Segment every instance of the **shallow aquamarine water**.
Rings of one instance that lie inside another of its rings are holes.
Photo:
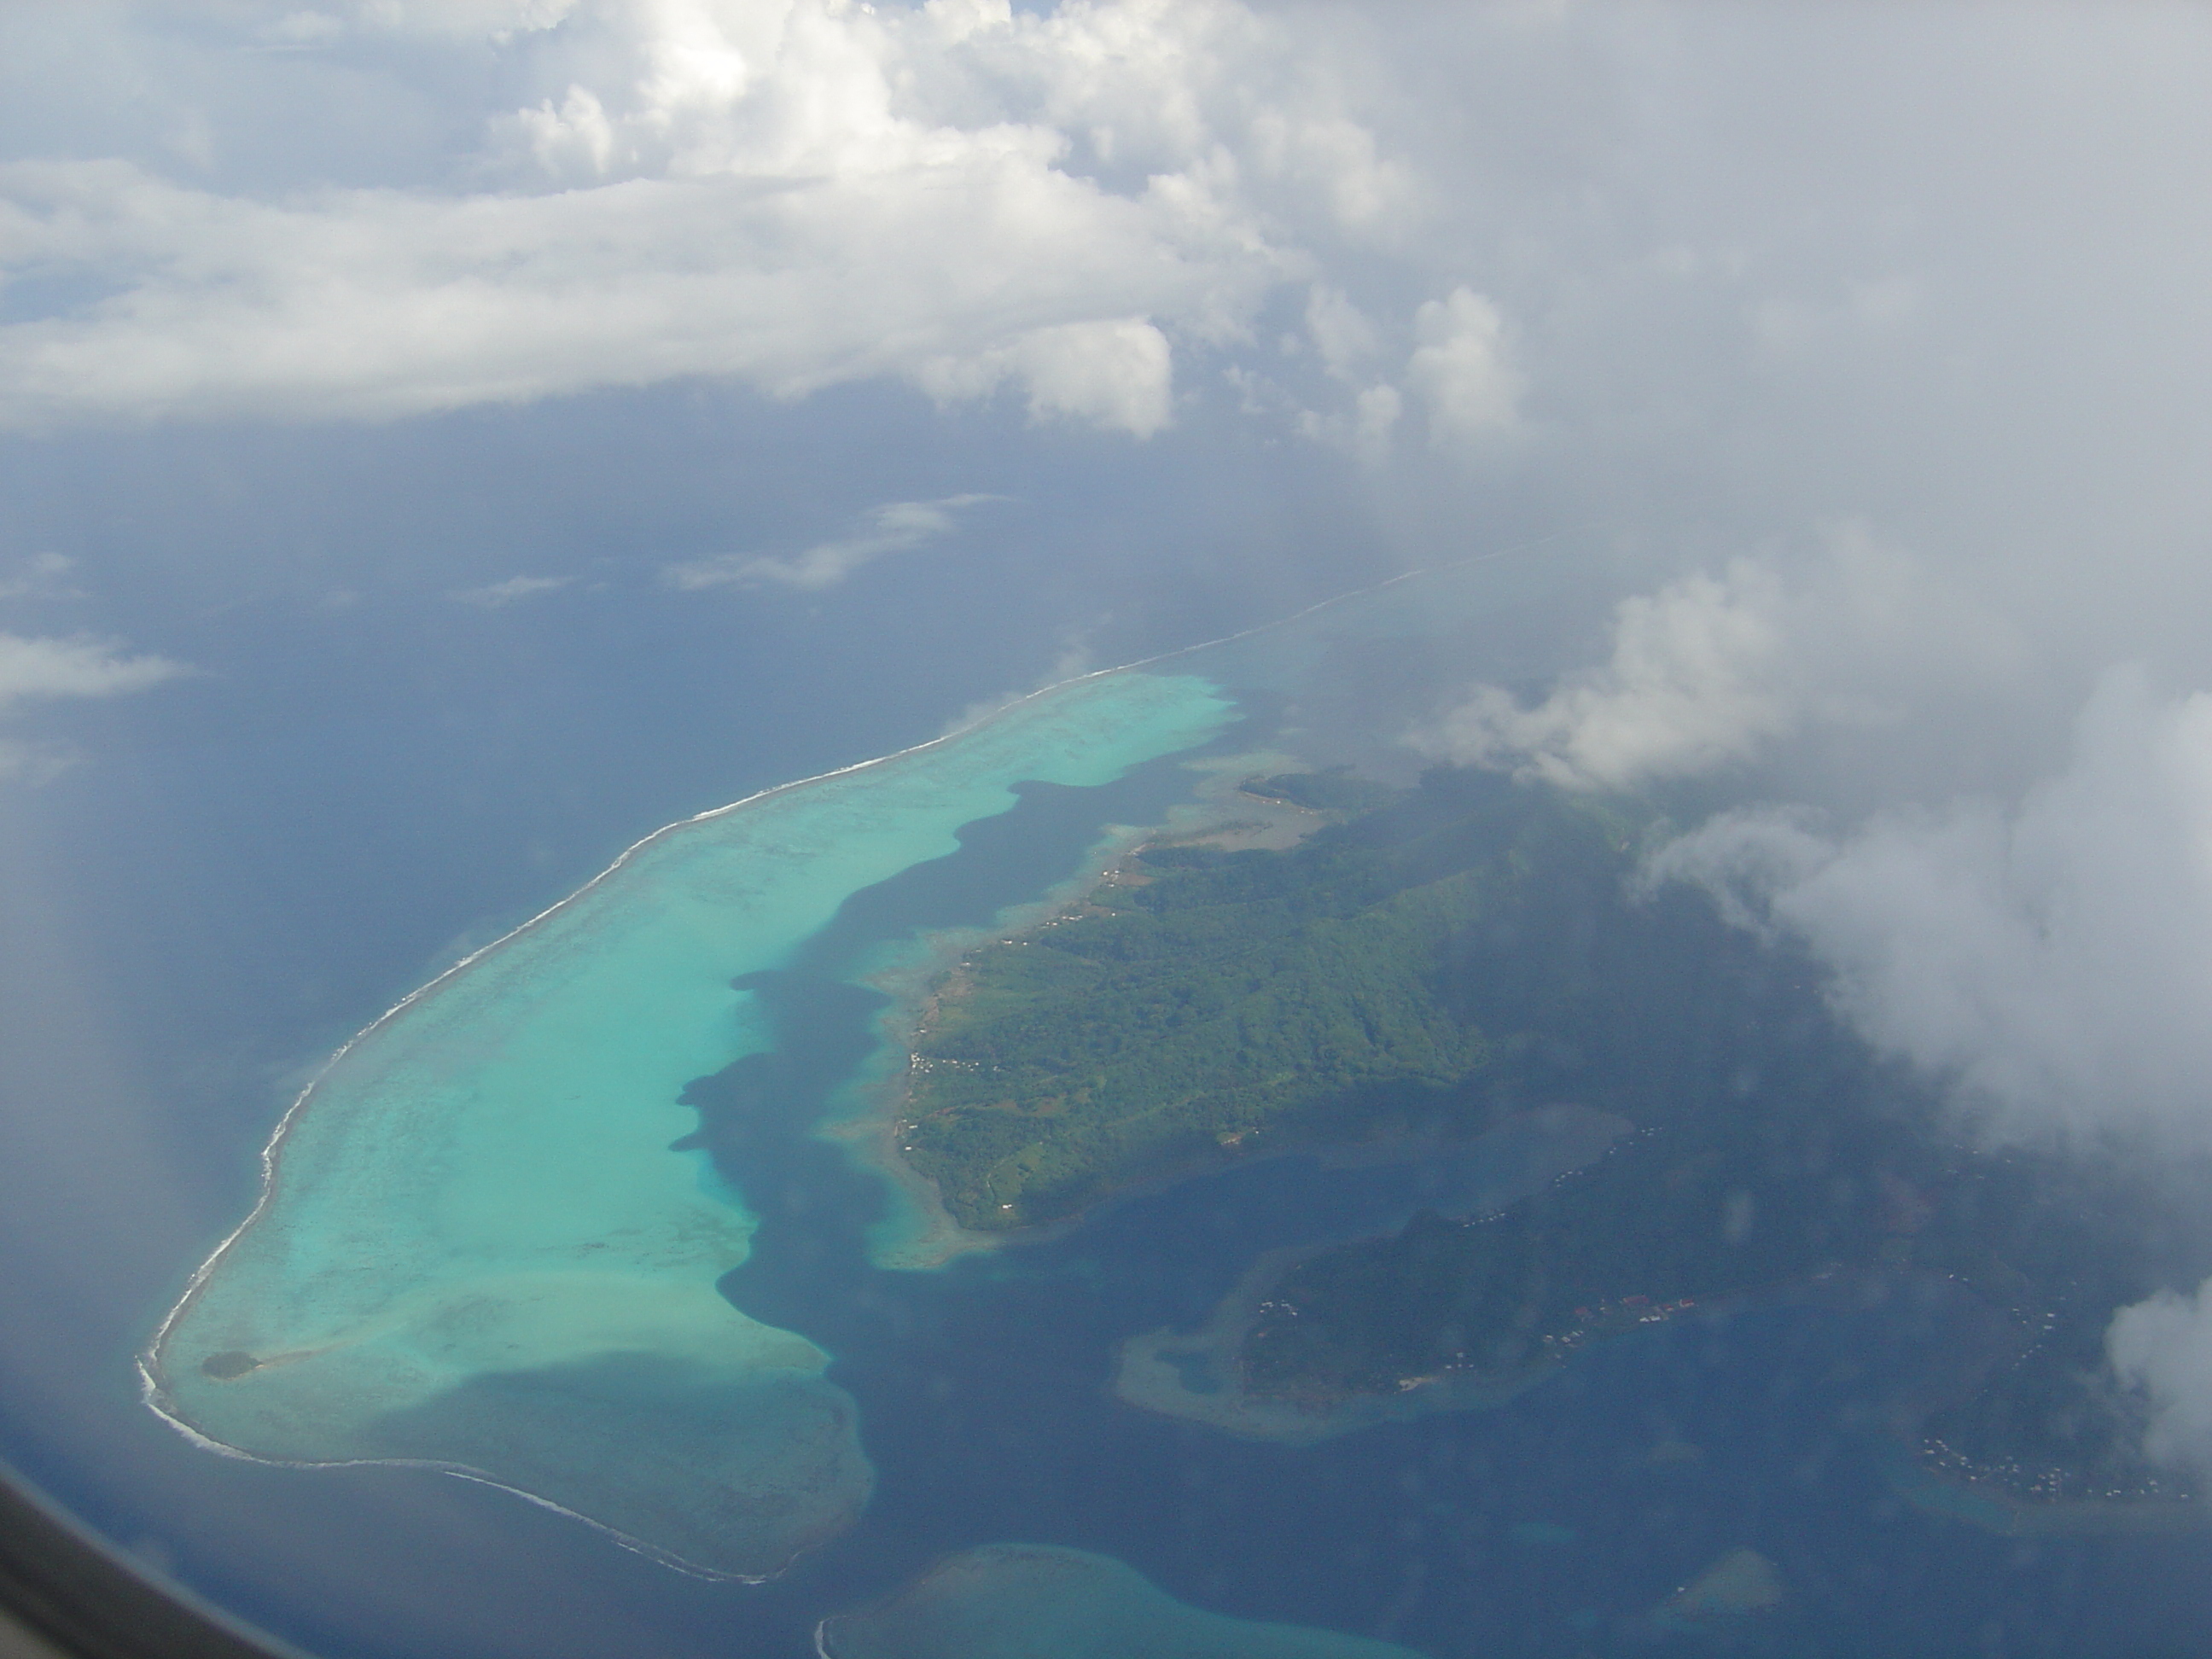
[[[698,1121],[678,1101],[685,1085],[769,1043],[734,978],[776,968],[854,893],[956,849],[960,826],[1011,810],[1018,781],[1103,785],[1145,761],[1205,744],[1234,718],[1229,698],[1198,676],[1125,671],[1056,687],[940,743],[767,794],[659,832],[576,895],[410,997],[344,1048],[296,1105],[275,1148],[262,1206],[207,1266],[148,1356],[155,1405],[223,1449],[294,1463],[418,1459],[460,1467],[580,1514],[656,1552],[720,1572],[767,1574],[855,1517],[870,1486],[848,1396],[820,1377],[828,1356],[802,1336],[747,1318],[714,1288],[746,1256],[754,1220],[697,1152],[671,1150]]]
[[[881,1607],[824,1621],[817,1648],[829,1659],[1416,1659],[1412,1650],[1392,1644],[1296,1626],[1230,1618],[1183,1604],[1112,1559],[1064,1547],[994,1545],[952,1557]]]

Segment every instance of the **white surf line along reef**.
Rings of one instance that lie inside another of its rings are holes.
[[[716,1280],[745,1259],[755,1222],[699,1152],[670,1150],[698,1121],[678,1099],[684,1085],[769,1042],[732,978],[778,966],[854,892],[956,849],[959,826],[1012,808],[1017,781],[1105,784],[1142,762],[1203,744],[1235,717],[1231,702],[1206,678],[1123,669],[1052,687],[936,743],[751,798],[647,836],[580,891],[420,989],[354,1038],[295,1103],[267,1150],[260,1202],[195,1276],[142,1361],[148,1405],[214,1450],[290,1465],[416,1461],[466,1473],[579,1516],[672,1563],[748,1579],[769,1576],[856,1518],[872,1485],[848,1396],[821,1376],[829,1357],[801,1336],[750,1320],[716,1293]]]

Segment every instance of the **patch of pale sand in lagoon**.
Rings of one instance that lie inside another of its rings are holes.
[[[878,1607],[828,1619],[817,1629],[816,1650],[822,1659],[1418,1659],[1411,1650],[1381,1641],[1310,1627],[1236,1619],[1190,1606],[1164,1592],[1125,1564],[1107,1557],[1057,1547],[995,1544],[953,1556]]]
[[[1727,1551],[1698,1576],[1665,1601],[1652,1616],[1662,1628],[1703,1629],[1748,1618],[1778,1607],[1785,1599],[1784,1585],[1773,1563],[1750,1547],[1741,1547]]]
[[[733,978],[776,967],[853,893],[957,848],[960,826],[1012,809],[1018,781],[1100,785],[1152,758],[1204,744],[1234,719],[1233,708],[1208,680],[1125,670],[1054,688],[935,744],[768,793],[658,832],[577,894],[418,991],[347,1045],[295,1105],[266,1154],[264,1192],[254,1212],[197,1274],[143,1362],[149,1404],[211,1449],[284,1463],[425,1462],[507,1486],[600,1524],[647,1551],[715,1573],[761,1577],[856,1518],[872,1483],[848,1396],[821,1377],[828,1357],[802,1337],[750,1320],[716,1293],[715,1281],[745,1259],[754,1221],[698,1152],[670,1150],[697,1126],[682,1089],[769,1042]]]

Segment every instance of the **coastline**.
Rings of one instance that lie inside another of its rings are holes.
[[[2042,1503],[2022,1498],[2000,1482],[1976,1474],[1929,1468],[1917,1454],[1913,1441],[1893,1437],[1883,1449],[1884,1475],[1893,1492],[1922,1513],[1964,1522],[1996,1536],[2014,1538],[2178,1534],[2212,1530],[2212,1502],[2169,1498],[2125,1499],[2065,1499]]]
[[[1083,868],[1037,898],[1000,912],[992,927],[937,930],[921,936],[862,976],[862,982],[892,999],[876,1021],[879,1044],[860,1077],[844,1092],[845,1108],[817,1128],[817,1136],[841,1146],[856,1168],[883,1181],[892,1190],[895,1211],[878,1224],[869,1250],[871,1266],[893,1271],[935,1271],[963,1255],[1028,1241],[1039,1234],[976,1232],[964,1228],[944,1208],[937,1185],[915,1170],[902,1154],[899,1132],[912,1073],[914,1041],[926,1026],[945,983],[966,954],[988,940],[1021,937],[1078,910],[1154,832],[1149,827],[1113,826],[1087,851]]]
[[[1428,1376],[1401,1379],[1395,1393],[1353,1395],[1321,1405],[1254,1395],[1246,1388],[1241,1361],[1242,1346],[1274,1287],[1292,1267],[1314,1256],[1389,1228],[1331,1234],[1258,1256],[1195,1332],[1159,1328],[1124,1340],[1116,1352],[1110,1391],[1126,1405],[1249,1439],[1304,1445],[1390,1421],[1501,1406],[1565,1368],[1568,1355],[1548,1355],[1507,1373],[1446,1369]],[[1458,1147],[1505,1146],[1516,1137],[1541,1135],[1559,1154],[1522,1171],[1522,1178],[1486,1191],[1464,1213],[1491,1214],[1600,1158],[1632,1129],[1626,1120],[1586,1108],[1557,1104],[1522,1113]],[[1344,1149],[1333,1159],[1322,1149],[1307,1149],[1332,1164],[1377,1164],[1416,1157],[1437,1143],[1399,1142]]]
[[[1117,1350],[1109,1391],[1126,1405],[1247,1439],[1293,1445],[1310,1444],[1389,1422],[1501,1406],[1565,1368],[1565,1359],[1546,1358],[1514,1372],[1436,1376],[1404,1381],[1394,1395],[1359,1394],[1320,1406],[1251,1394],[1245,1386],[1239,1358],[1243,1343],[1273,1285],[1297,1264],[1340,1243],[1332,1240],[1267,1252],[1258,1257],[1202,1327],[1186,1334],[1163,1328],[1125,1340]]]
[[[1276,1284],[1301,1261],[1370,1234],[1334,1237],[1269,1251],[1257,1259],[1195,1330],[1160,1328],[1127,1339],[1116,1350],[1110,1392],[1127,1405],[1251,1440],[1304,1445],[1387,1422],[1504,1405],[1571,1364],[1577,1357],[1644,1328],[1687,1316],[1714,1322],[1767,1310],[1836,1300],[1856,1305],[1889,1274],[1829,1268],[1802,1279],[1759,1285],[1665,1308],[1622,1305],[1565,1340],[1547,1341],[1544,1356],[1511,1372],[1440,1371],[1400,1380],[1396,1392],[1361,1394],[1311,1405],[1247,1392],[1239,1364],[1242,1346]],[[2021,1498],[1994,1481],[1929,1468],[1916,1455],[1911,1427],[1893,1427],[1879,1439],[1882,1477],[1898,1496],[1915,1507],[2004,1536],[2064,1536],[2212,1530],[2212,1502],[2176,1499],[2034,1501]]]
[[[283,1113],[259,1152],[261,1175],[254,1204],[244,1218],[202,1260],[137,1358],[143,1403],[195,1441],[207,1438],[167,1409],[160,1355],[166,1340],[203,1291],[216,1267],[266,1213],[276,1187],[284,1147],[331,1073],[354,1050],[467,970],[508,950],[581,902],[659,845],[684,831],[933,750],[1079,686],[1133,672],[1296,622],[1306,616],[1428,573],[1421,570],[1333,598],[1293,615],[1216,639],[1059,681],[1010,700],[962,724],[916,744],[757,791],[738,799],[662,825],[628,846],[592,878],[418,985],[331,1051]],[[1081,900],[1138,847],[1170,830],[1166,824],[1120,827],[1102,839],[1082,872],[1045,896],[1010,913],[1020,932],[1041,926]],[[1006,928],[947,933],[941,945],[926,945],[918,971],[934,974],[931,964],[947,951],[952,957]],[[1097,878],[1089,873],[1100,851],[1118,848]],[[1274,756],[1286,766],[1305,765],[1293,757]],[[900,965],[886,972],[903,979]],[[252,1454],[223,1449],[251,1460]]]

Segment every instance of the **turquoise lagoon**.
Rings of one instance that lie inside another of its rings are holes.
[[[580,891],[405,1000],[345,1046],[295,1104],[266,1153],[264,1194],[251,1216],[198,1272],[143,1362],[149,1405],[215,1449],[281,1463],[421,1462],[480,1478],[581,1516],[673,1563],[731,1577],[766,1577],[857,1519],[872,1485],[850,1397],[822,1376],[830,1357],[803,1336],[750,1318],[717,1292],[716,1281],[746,1259],[756,1221],[700,1152],[672,1148],[698,1126],[684,1086],[772,1043],[740,977],[776,969],[855,892],[957,849],[959,829],[1013,808],[1018,782],[1103,785],[1143,763],[1207,744],[1237,717],[1230,698],[1199,675],[1123,670],[1054,687],[939,742],[767,793],[659,831]]]

